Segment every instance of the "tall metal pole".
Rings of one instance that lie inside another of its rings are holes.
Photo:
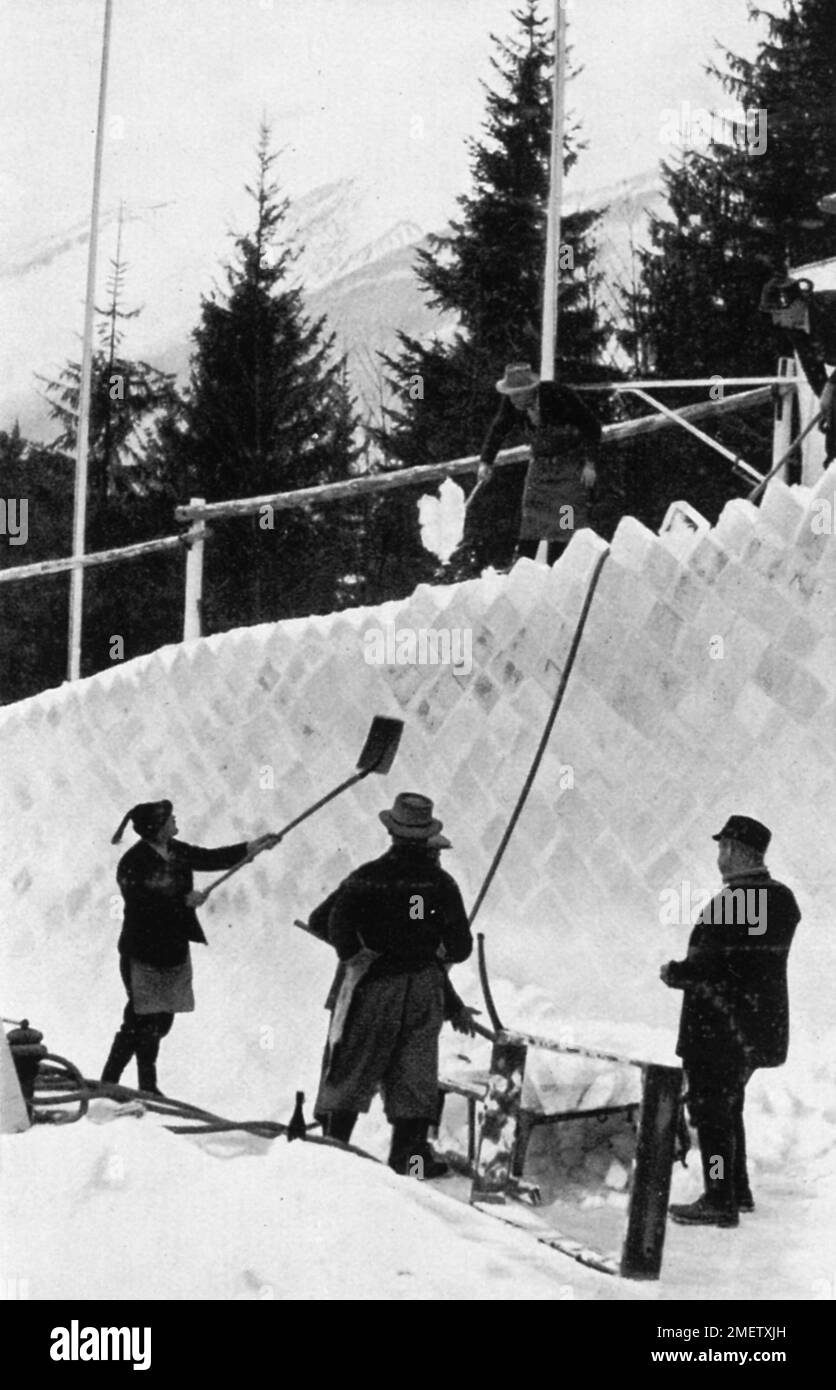
[[[555,54],[552,89],[552,123],[550,188],[547,221],[547,244],[543,288],[543,304],[540,375],[542,380],[553,380],[558,326],[558,297],[565,114],[566,25],[565,10],[566,0],[555,0]]]
[[[89,425],[91,390],[93,321],[97,255],[100,190],[109,51],[112,0],[105,0],[105,8],[94,163],[94,172],[88,257],[77,439],[73,524],[73,558],[84,556],[85,548]],[[68,680],[78,680],[80,673],[84,570],[81,566],[75,566],[71,574],[68,649]]]

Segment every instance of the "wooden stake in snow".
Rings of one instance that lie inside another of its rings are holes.
[[[85,549],[88,447],[92,361],[92,344],[101,172],[109,50],[112,0],[105,0],[105,7],[94,165],[94,172],[88,257],[76,459],[73,525],[73,557],[82,557]],[[75,566],[71,575],[68,657],[68,680],[77,680],[80,674],[83,593],[84,572],[82,566]]]

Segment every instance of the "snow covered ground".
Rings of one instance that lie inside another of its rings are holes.
[[[93,1103],[87,1119],[70,1126],[39,1125],[24,1134],[0,1136],[3,1223],[0,1241],[0,1278],[32,1299],[192,1299],[545,1300],[822,1299],[836,1295],[832,1232],[836,1227],[836,1031],[823,1049],[794,1048],[793,1062],[782,1070],[758,1073],[750,1086],[747,1119],[757,1210],[732,1231],[668,1228],[662,1277],[658,1283],[637,1283],[596,1272],[453,1199],[443,1182],[427,1185],[392,1174],[386,1167],[318,1145],[260,1139],[246,1134],[175,1136],[159,1114],[126,1115],[107,1100]],[[215,1111],[239,1119],[288,1119],[290,1096],[274,1106],[256,1105],[220,1075],[206,1076],[204,1052],[198,1048],[188,1067],[168,1067],[177,1082],[166,1089],[181,1099],[211,1101]],[[581,1029],[588,1041],[663,1056],[664,1038],[586,1021]],[[446,1069],[486,1062],[483,1046],[451,1033],[445,1037]],[[358,1125],[357,1143],[384,1158],[388,1129],[377,1105]],[[531,989],[517,1003],[540,1030],[558,1032],[546,997]],[[673,1199],[688,1200],[699,1191],[699,1155],[692,1149],[687,1170],[675,1168]],[[515,990],[501,981],[498,992],[503,1009],[513,1004]],[[588,1078],[605,1077],[607,1068],[586,1063]],[[211,1033],[211,1019],[202,1017],[196,1031]]]

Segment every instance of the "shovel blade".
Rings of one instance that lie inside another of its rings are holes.
[[[379,716],[375,716],[357,763],[357,770],[361,772],[373,772],[384,775],[390,770],[397,752],[404,726],[403,720]]]

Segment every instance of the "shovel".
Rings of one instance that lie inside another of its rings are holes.
[[[294,819],[277,834],[282,838],[290,831],[341,793],[373,772],[384,775],[389,772],[398,748],[404,725],[402,720],[375,715],[357,762],[357,771]],[[210,884],[203,894],[204,902],[214,890],[255,857],[250,854]]]

